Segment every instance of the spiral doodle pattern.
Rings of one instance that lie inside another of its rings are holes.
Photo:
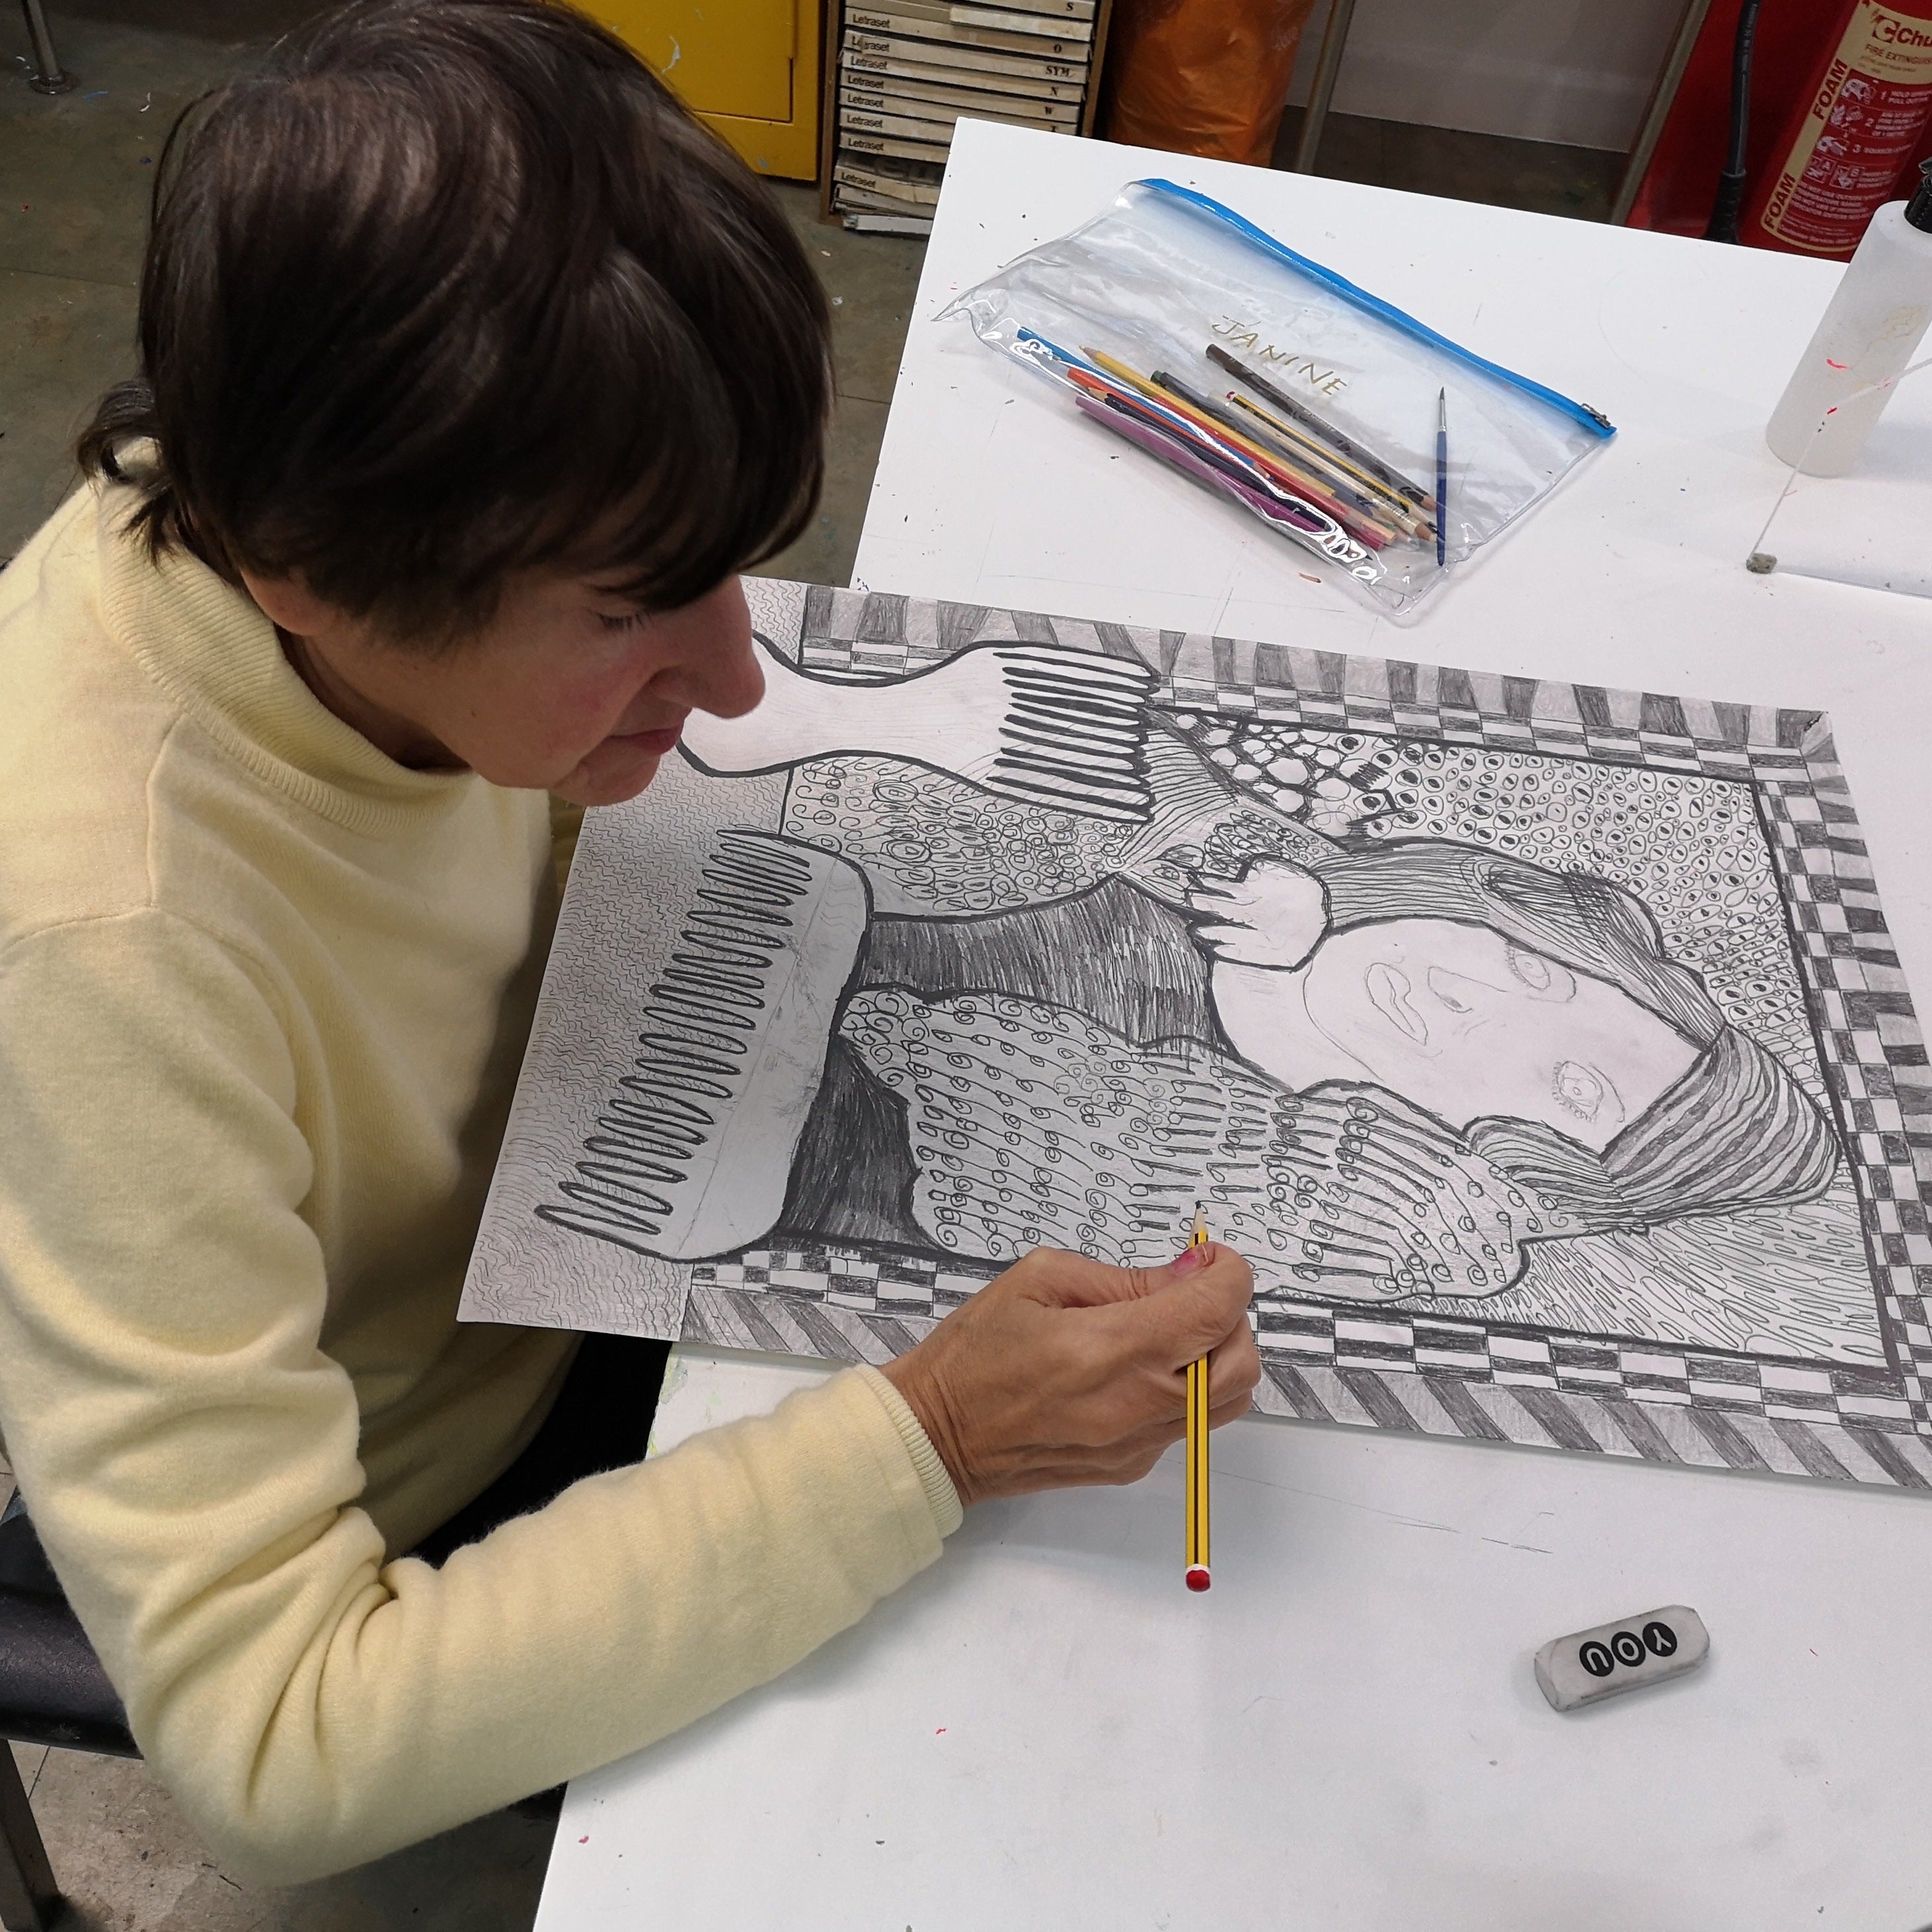
[[[785,823],[787,833],[844,856],[862,867],[890,910],[950,916],[1004,910],[1064,896],[1116,869],[1140,832],[1138,826],[1057,811],[992,794],[964,782],[882,758],[849,757],[812,762],[795,772],[788,795]]]

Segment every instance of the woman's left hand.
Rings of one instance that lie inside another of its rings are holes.
[[[1190,908],[1209,922],[1196,928],[1196,936],[1218,959],[1266,968],[1290,970],[1303,964],[1325,935],[1329,922],[1326,890],[1316,875],[1288,861],[1268,858],[1250,862],[1239,880],[1201,885],[1187,895]]]

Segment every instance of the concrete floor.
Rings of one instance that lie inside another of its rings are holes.
[[[152,166],[173,117],[200,89],[244,68],[261,45],[310,11],[314,0],[67,0],[50,10],[61,60],[80,80],[74,93],[50,99],[28,88],[17,11],[0,6],[0,561],[11,555],[73,484],[70,444],[102,389],[131,369],[136,284]],[[521,1932],[532,1924],[555,1814],[541,1802],[501,1814],[337,1880],[286,1892],[244,1888],[224,1875],[142,1766],[61,1752],[18,1754],[76,1932]],[[840,585],[849,580],[923,250],[915,239],[852,235],[818,224],[815,190],[786,185],[777,191],[833,298],[838,394],[824,500],[812,526],[766,571]],[[1618,156],[1332,116],[1321,156],[1322,172],[1406,188],[1601,219],[1620,162]],[[1293,115],[1278,153],[1292,152]],[[11,1486],[0,1465],[0,1503]]]

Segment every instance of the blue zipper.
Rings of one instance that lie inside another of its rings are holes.
[[[1354,305],[1408,334],[1508,385],[1532,396],[1571,418],[1590,433],[1606,440],[1616,434],[1615,427],[1602,412],[1478,356],[1441,334],[1398,308],[1296,251],[1228,208],[1208,196],[1163,178],[1145,178],[1130,184],[1178,200],[1231,226],[1244,238]]]

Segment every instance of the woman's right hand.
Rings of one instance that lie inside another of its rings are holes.
[[[1196,938],[1217,958],[1233,963],[1279,970],[1293,970],[1304,963],[1326,934],[1329,922],[1326,888],[1314,874],[1288,860],[1266,858],[1250,862],[1239,879],[1204,884],[1188,894],[1189,904],[1204,922],[1196,928]]]
[[[1137,1481],[1185,1431],[1186,1365],[1209,1355],[1210,1426],[1219,1426],[1246,1412],[1262,1371],[1246,1312],[1253,1283],[1249,1267],[1231,1248],[1211,1244],[1189,1249],[1162,1269],[1120,1269],[1072,1253],[1037,1249],[991,1282],[913,1348],[883,1370],[919,1420],[950,1472],[962,1504],[1052,1488]]]

